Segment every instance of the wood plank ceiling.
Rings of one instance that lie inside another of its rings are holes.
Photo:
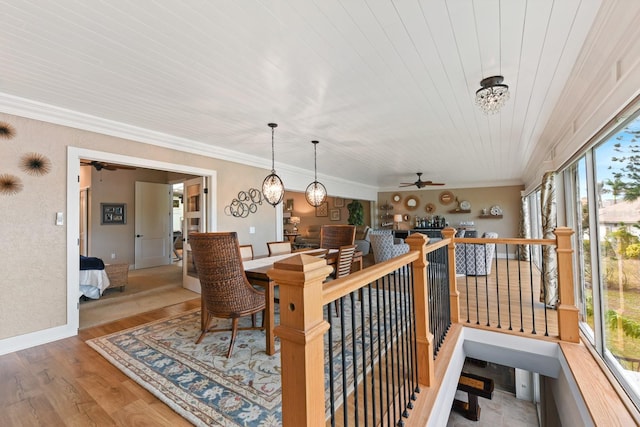
[[[119,2],[59,0],[45,1],[3,1],[0,17],[0,94],[17,97],[176,137],[177,141],[222,147],[270,167],[271,137],[267,122],[276,121],[276,162],[313,171],[313,139],[318,139],[318,176],[330,175],[384,189],[396,188],[399,182],[415,181],[415,172],[424,172],[423,179],[445,182],[450,186],[520,184],[523,169],[564,86],[600,5],[600,0],[439,0],[207,1],[147,0]],[[473,102],[481,78],[503,74],[512,96],[500,114],[486,117]]]

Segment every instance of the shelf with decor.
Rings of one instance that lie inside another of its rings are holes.
[[[448,213],[455,214],[466,214],[471,213],[471,210],[457,209],[451,209],[453,210],[449,210]]]
[[[503,217],[503,215],[502,214],[498,215],[485,214],[481,214],[480,216],[479,214],[479,218],[486,219],[502,219]]]

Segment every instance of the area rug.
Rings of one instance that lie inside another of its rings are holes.
[[[200,313],[198,308],[186,313],[87,341],[88,344],[114,365],[173,409],[195,425],[248,426],[278,426],[282,424],[281,395],[280,342],[276,339],[276,354],[269,357],[265,352],[265,339],[263,331],[242,331],[238,333],[231,359],[225,357],[231,335],[227,332],[207,334],[198,346],[194,342],[200,332]],[[367,343],[372,338],[376,343],[377,337],[368,337],[368,322],[376,322],[375,309],[366,319],[364,328],[357,324],[356,337],[364,329]],[[333,367],[342,370],[340,342],[333,342]],[[346,355],[344,368],[347,373],[347,383],[353,383],[352,355]],[[230,326],[230,321],[216,318],[212,326],[217,328]],[[340,324],[333,323],[334,336],[341,337]],[[336,395],[340,395],[342,382],[338,373]],[[345,326],[345,342],[350,342],[350,327]],[[251,318],[242,318],[240,326],[250,326]],[[350,304],[345,304],[345,316],[351,311]],[[325,344],[325,361],[328,361],[328,352]],[[360,371],[357,376],[360,381],[364,374]]]

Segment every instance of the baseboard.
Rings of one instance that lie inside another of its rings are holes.
[[[0,355],[6,354],[22,350],[66,338],[77,335],[77,329],[67,325],[56,327],[0,340]]]

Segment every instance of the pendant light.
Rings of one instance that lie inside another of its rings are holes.
[[[305,194],[306,199],[309,204],[315,207],[319,206],[326,201],[327,196],[327,192],[325,186],[321,183],[317,181],[317,152],[316,152],[318,141],[311,141],[314,146],[314,181],[307,188]]]
[[[279,176],[275,172],[274,147],[274,130],[278,125],[275,123],[269,123],[268,125],[272,130],[272,167],[271,174],[264,179],[262,187],[262,193],[267,202],[275,207],[277,205],[283,200],[284,194],[284,186],[282,181]]]

